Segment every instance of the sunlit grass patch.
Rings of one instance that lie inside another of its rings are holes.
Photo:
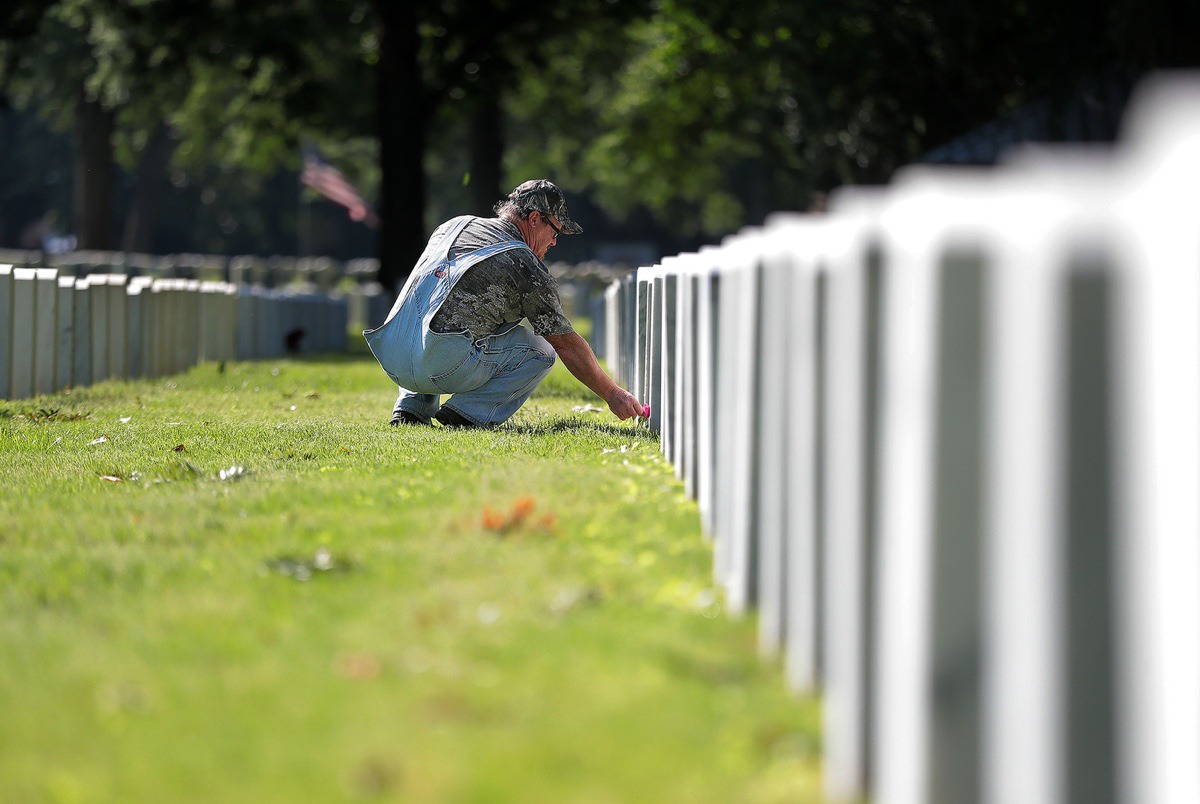
[[[0,800],[337,800],[378,797],[412,801],[800,801],[817,796],[817,705],[788,695],[775,665],[757,659],[753,621],[728,619],[711,581],[711,551],[699,533],[697,515],[645,428],[618,421],[559,367],[511,424],[486,432],[388,426],[394,391],[372,361],[354,358],[204,365],[170,380],[108,383],[23,403],[0,404]],[[87,415],[26,415],[56,409]]]

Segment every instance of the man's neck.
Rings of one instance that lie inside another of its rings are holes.
[[[500,219],[505,221],[517,227],[521,234],[521,236],[526,245],[531,245],[531,225],[528,219],[522,220],[510,214],[500,215]]]

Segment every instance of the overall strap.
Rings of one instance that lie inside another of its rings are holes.
[[[389,319],[394,316],[399,309],[400,302],[408,296],[412,285],[422,277],[432,272],[447,262],[448,253],[458,236],[474,217],[466,215],[451,220],[451,226],[435,248],[427,247],[410,273],[401,291],[398,295],[395,307],[389,315]]]
[[[463,272],[478,263],[488,258],[504,252],[516,249],[524,249],[529,250],[527,244],[519,240],[509,240],[483,247],[462,255],[451,261],[449,267],[453,270]]]
[[[453,225],[442,240],[440,246],[439,262],[447,260],[449,251],[460,234],[475,217],[468,215],[461,216],[453,220]]]

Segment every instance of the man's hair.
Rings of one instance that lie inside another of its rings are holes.
[[[494,205],[494,211],[497,216],[502,218],[511,215],[520,220],[527,220],[529,216],[536,209],[532,206],[522,205],[510,198],[503,198]]]

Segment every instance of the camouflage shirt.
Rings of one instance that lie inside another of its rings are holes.
[[[535,333],[543,337],[564,334],[574,330],[562,310],[557,284],[544,265],[530,250],[522,248],[507,251],[486,259],[468,269],[459,279],[430,323],[433,332],[450,333],[469,331],[475,340],[495,334],[502,325],[528,318]],[[452,259],[485,246],[509,240],[521,240],[521,234],[516,225],[498,218],[474,218],[461,232],[447,254]],[[431,239],[446,235],[444,224]]]

